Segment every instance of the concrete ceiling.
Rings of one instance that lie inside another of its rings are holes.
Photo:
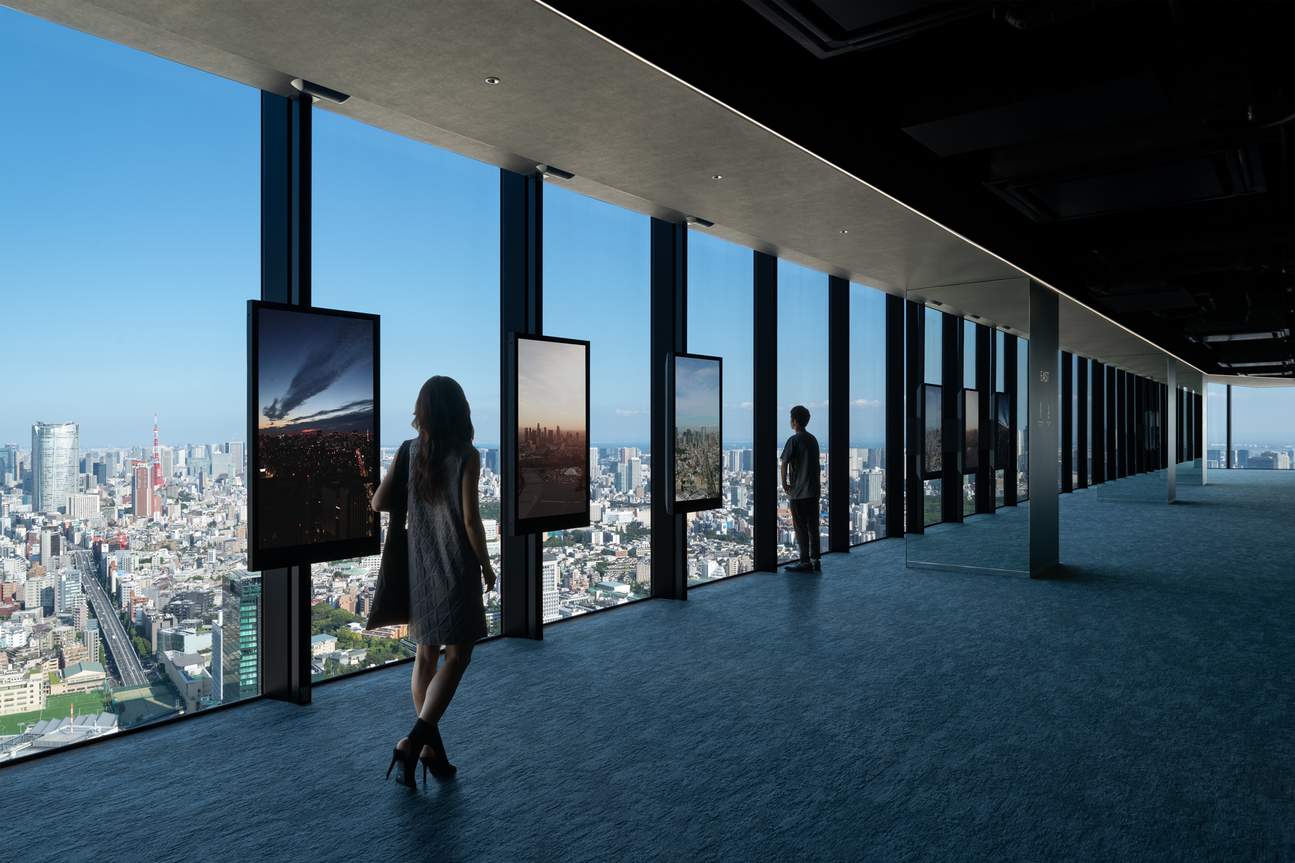
[[[343,106],[321,103],[317,106],[511,170],[530,171],[540,162],[575,172],[570,188],[665,220],[697,215],[717,223],[710,233],[899,295],[916,288],[967,283],[1007,285],[1027,274],[900,203],[534,0],[388,0],[382,4],[329,0],[6,0],[15,8],[262,89],[290,95],[290,79],[301,77],[352,94]],[[1062,347],[1163,380],[1167,355],[1148,341],[1062,295]],[[1026,332],[1015,312],[989,291],[971,312]],[[497,87],[485,84],[488,75],[502,79]]]

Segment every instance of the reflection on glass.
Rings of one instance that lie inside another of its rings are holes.
[[[853,282],[850,286],[850,444],[849,453],[850,511],[850,544],[858,544],[886,536],[886,505],[884,496],[885,482],[885,353],[886,345],[885,312],[886,295],[879,291]]]
[[[790,435],[789,412],[797,403],[810,409],[811,417],[807,430],[817,438],[820,448],[820,530],[822,547],[828,546],[828,461],[830,454],[827,390],[828,370],[828,284],[826,275],[785,260],[778,260],[778,340],[777,361],[778,446],[781,453],[782,442]],[[799,558],[789,503],[778,480],[778,561],[785,562]]]
[[[651,578],[650,534],[653,469],[649,427],[650,367],[649,361],[650,235],[648,218],[551,184],[545,187],[544,228],[544,327],[546,334],[591,341],[589,453],[590,527],[551,532],[545,536],[541,568],[542,616],[547,623],[649,597]]]
[[[1233,466],[1241,469],[1288,470],[1295,468],[1295,387],[1258,387],[1232,386],[1232,426]],[[1210,405],[1208,428],[1220,427],[1226,436],[1226,398],[1216,398]],[[1215,432],[1209,431],[1210,439],[1216,439]]]
[[[753,395],[753,270],[750,250],[694,230],[688,237],[688,346],[694,352],[722,357],[723,505],[720,509],[688,514],[688,584],[696,584],[753,571],[753,451],[751,447],[753,420],[751,407]]]
[[[381,316],[381,454],[383,474],[389,470],[402,440],[414,437],[411,421],[415,398],[427,378],[440,373],[459,381],[469,401],[481,462],[479,497],[487,545],[496,572],[501,571],[500,536],[499,258],[498,169],[329,112],[316,112],[313,122],[312,298],[316,305],[376,313]],[[312,566],[312,670],[316,681],[413,656],[404,626],[365,629],[381,558],[374,556]],[[501,595],[498,589],[483,594],[488,634],[500,632]],[[388,516],[382,514],[384,543]]]
[[[964,391],[964,473],[973,475],[979,470],[979,395],[977,391],[969,389]]]
[[[0,402],[0,690],[0,763],[259,694],[261,575],[247,571],[245,433],[246,405],[246,301],[260,293],[259,93],[253,89],[0,7],[0,78],[17,83],[6,95],[3,149],[6,172],[0,197],[0,282],[7,385]],[[55,110],[71,93],[77,94],[75,110]],[[12,859],[38,852],[9,847]]]

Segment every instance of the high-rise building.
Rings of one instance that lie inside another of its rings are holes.
[[[141,463],[133,466],[132,473],[133,477],[132,496],[132,514],[139,518],[150,518],[153,513],[153,489],[150,470],[147,465]]]
[[[221,635],[222,649],[220,660],[222,664],[222,700],[231,701],[256,695],[259,691],[259,629],[261,605],[261,581],[258,573],[236,572],[229,575],[224,586]],[[213,634],[213,650],[216,641]]]
[[[74,613],[80,609],[84,602],[80,571],[74,567],[70,567],[59,573],[56,583],[56,594],[55,603],[56,611],[61,614]]]
[[[99,495],[92,493],[77,493],[70,495],[67,515],[72,519],[78,520],[91,518],[99,514]]]
[[[0,447],[0,482],[4,481],[6,477],[11,477],[13,481],[17,481],[19,472],[18,465],[18,448],[16,443],[7,443]]]
[[[884,472],[878,469],[865,471],[861,477],[863,503],[877,503],[882,501],[884,477]]]
[[[542,612],[544,621],[556,620],[559,616],[558,587],[558,564],[556,555],[546,553],[543,558],[542,571]]]
[[[55,423],[36,422],[32,427],[32,445],[33,473],[32,498],[33,510],[37,512],[53,512],[67,509],[69,496],[78,491],[79,426],[75,422]]]

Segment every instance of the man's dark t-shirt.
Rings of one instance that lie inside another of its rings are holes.
[[[788,464],[788,481],[790,488],[789,498],[794,500],[820,497],[820,453],[818,441],[814,435],[803,429],[791,435],[787,440],[781,455],[781,461]]]

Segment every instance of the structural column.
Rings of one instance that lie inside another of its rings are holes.
[[[1235,466],[1233,465],[1232,414],[1232,385],[1228,384],[1226,387],[1226,430],[1225,447],[1226,447],[1224,464],[1227,469],[1231,469]]]
[[[828,397],[829,401],[828,424],[828,552],[848,552],[850,547],[850,507],[849,442],[850,418],[849,409],[850,341],[850,287],[847,279],[829,275],[828,282]]]
[[[885,413],[885,442],[884,465],[885,474],[886,536],[894,538],[904,536],[904,421],[905,413],[904,380],[905,361],[904,352],[904,299],[888,293],[885,298],[886,341],[885,358],[886,392]]]
[[[290,98],[263,91],[261,95],[261,206],[262,300],[308,307],[311,303],[310,241],[311,237],[311,104],[309,98]],[[311,701],[310,606],[310,565],[302,565],[261,572],[261,642],[259,675],[262,693],[270,698],[304,704]]]
[[[543,609],[541,584],[542,540],[541,534],[514,535],[512,531],[517,476],[515,459],[518,425],[516,410],[516,382],[513,334],[542,335],[543,176],[536,174],[526,175],[500,170],[500,199],[501,440],[502,492],[501,499],[501,567],[502,635],[535,639],[542,638]]]
[[[773,571],[777,570],[777,486],[778,480],[777,353],[777,258],[761,252],[753,252],[754,325],[753,340],[753,415],[754,566],[756,570]]]
[[[1056,375],[1059,342],[1058,296],[1052,291],[1032,281],[1030,285],[1030,307],[1028,400],[1031,440],[1029,451],[1029,565],[1031,577],[1040,577],[1059,564],[1059,497],[1057,485],[1059,431],[1055,415],[1059,396]]]
[[[661,468],[672,449],[672,393],[668,391],[667,365],[671,354],[687,351],[687,225],[653,218],[650,224],[650,358],[651,414],[650,447],[654,457],[653,484],[651,498],[651,594],[654,598],[687,599],[687,531],[686,514],[669,514],[669,502],[675,490],[663,486],[659,480],[667,474]]]

